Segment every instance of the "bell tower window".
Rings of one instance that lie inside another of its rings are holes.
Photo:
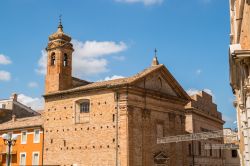
[[[68,58],[67,54],[64,54],[64,59],[63,63],[64,67],[67,66],[68,66]]]
[[[51,66],[54,66],[55,65],[56,57],[55,59],[55,55],[54,51],[51,55]]]

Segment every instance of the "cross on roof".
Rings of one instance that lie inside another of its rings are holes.
[[[157,51],[156,47],[154,51],[155,53],[155,58],[157,55]]]

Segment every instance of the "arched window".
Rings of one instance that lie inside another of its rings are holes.
[[[51,66],[54,66],[55,65],[56,57],[55,59],[55,55],[54,51],[51,55]]]
[[[64,66],[68,66],[68,57],[66,53],[64,55],[64,59],[63,64]]]

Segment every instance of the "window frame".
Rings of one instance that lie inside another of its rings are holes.
[[[33,143],[40,143],[40,129],[34,129],[33,134]],[[38,140],[36,140],[36,136],[35,138],[36,134],[36,131],[38,131]]]
[[[27,130],[23,130],[22,132],[21,130],[21,144],[27,144],[27,143],[28,135],[27,137],[28,133]],[[24,131],[26,133],[25,137],[26,135],[26,139],[24,143],[23,136]]]
[[[66,67],[68,66],[68,54],[66,53],[64,53],[63,60],[63,66]]]
[[[50,62],[50,66],[55,66],[56,64],[56,56],[55,52],[52,52],[51,55]]]
[[[188,145],[188,155],[190,156],[194,155],[192,153],[192,144],[190,142]]]
[[[27,156],[26,152],[20,152],[20,158],[19,162],[20,166],[24,166],[26,165]],[[22,158],[23,153],[25,156],[25,161],[24,165],[22,165],[21,161],[23,160],[21,160]]]
[[[156,137],[158,138],[163,138],[165,136],[164,129],[164,124],[162,123],[156,123]],[[163,130],[161,132],[163,133],[160,133],[159,129]],[[159,137],[158,136],[161,134],[161,136]]]
[[[80,114],[89,113],[90,113],[90,101],[89,100],[85,100],[79,103],[79,108]],[[83,103],[85,106],[86,107],[82,107]],[[87,104],[87,108],[86,106]]]
[[[36,166],[39,165],[40,159],[40,152],[39,151],[36,151],[32,152],[32,165],[34,166],[35,165]],[[37,154],[38,154],[38,164],[36,165],[34,163],[34,155]]]
[[[89,123],[90,121],[90,117],[92,106],[91,99],[89,98],[79,98],[75,100],[74,99],[74,104],[75,120],[74,118],[75,122],[73,123],[78,124]],[[79,106],[83,103],[88,103],[88,108],[89,106],[88,110],[89,108],[88,112],[81,112],[81,106]]]
[[[238,153],[236,149],[232,149],[231,152],[231,158],[237,158],[238,157]]]
[[[198,153],[200,157],[202,154],[202,145],[201,141],[198,141]]]

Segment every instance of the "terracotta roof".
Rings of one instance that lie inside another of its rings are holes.
[[[49,96],[49,95],[65,93],[77,91],[84,90],[96,89],[101,88],[108,88],[112,87],[121,86],[128,84],[130,84],[136,81],[153,72],[165,66],[161,64],[160,65],[152,66],[148,68],[147,68],[141,72],[131,77],[117,79],[105,81],[96,82],[81,86],[74,88],[68,90],[60,91],[53,93],[46,94],[45,96]]]
[[[43,125],[43,120],[41,116],[34,116],[32,117],[22,118],[14,120],[11,120],[7,122],[1,124],[0,126],[0,130],[6,130],[18,128],[24,128],[28,127],[37,126]]]
[[[73,87],[77,87],[85,85],[92,83],[93,82],[91,82],[84,80],[78,78],[72,77],[72,83]]]

